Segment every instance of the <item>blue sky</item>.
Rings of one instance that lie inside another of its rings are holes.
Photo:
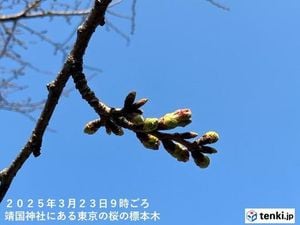
[[[57,132],[46,132],[43,144],[42,155],[38,158],[31,157],[18,174],[1,207],[0,221],[4,219],[4,213],[8,199],[31,199],[64,198],[91,199],[147,198],[150,204],[149,211],[158,211],[161,215],[160,221],[144,223],[153,224],[187,224],[192,225],[243,224],[245,208],[300,208],[298,175],[299,168],[299,133],[300,65],[300,33],[297,28],[300,24],[300,1],[223,1],[232,10],[227,12],[214,7],[205,1],[193,0],[188,2],[163,0],[155,4],[151,1],[138,1],[135,33],[129,46],[117,35],[99,28],[93,37],[85,58],[88,65],[100,68],[104,71],[91,81],[90,85],[104,102],[113,106],[121,106],[128,91],[136,90],[139,98],[146,97],[150,99],[144,108],[146,116],[157,117],[180,108],[190,108],[193,113],[193,124],[177,131],[195,131],[201,134],[209,130],[217,130],[221,138],[214,146],[220,151],[211,157],[211,165],[206,169],[199,169],[193,162],[179,163],[162,148],[158,151],[146,150],[129,130],[123,137],[108,136],[102,129],[94,136],[85,135],[82,130],[85,123],[97,117],[75,90],[69,97],[61,99],[49,126]],[[22,115],[1,111],[0,167],[6,167],[25,143],[35,125]],[[61,66],[61,58],[53,56],[50,48],[41,43],[32,47],[25,56],[43,68],[53,71],[53,75],[41,75],[32,71],[19,82],[30,85],[26,93],[38,100],[46,96],[45,84],[52,80]],[[61,25],[59,19],[48,25],[57,41],[64,30],[73,30],[72,26]],[[128,12],[127,4],[115,7],[118,12]],[[124,29],[128,29],[127,24],[111,18]],[[114,224],[130,224],[134,222],[110,222]],[[67,86],[73,86],[71,79]]]

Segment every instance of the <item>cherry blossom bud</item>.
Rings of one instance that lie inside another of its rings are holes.
[[[162,117],[159,120],[159,129],[165,130],[170,129],[172,129],[179,126],[183,127],[191,123],[191,116],[192,114],[190,109],[179,109],[174,112],[166,114]]]
[[[210,163],[210,158],[198,151],[192,151],[192,156],[194,160],[195,164],[201,168],[206,168],[208,167]]]
[[[121,128],[123,127],[121,127],[110,120],[108,120],[106,124],[110,130],[112,132],[116,135],[118,136],[122,136],[124,133],[123,129]]]
[[[175,145],[176,145],[174,154],[178,161],[186,162],[189,160],[189,156],[190,154],[189,153],[184,146],[178,143],[175,143]]]
[[[186,133],[182,133],[181,132],[180,137],[184,139],[189,139],[194,138],[198,136],[198,134],[194,132],[184,132]]]
[[[218,141],[219,137],[218,133],[214,131],[208,131],[210,132],[206,132],[201,138],[196,141],[198,145],[203,145],[210,144],[214,143]]]
[[[132,91],[134,92],[130,92],[125,99],[124,104],[124,108],[129,108],[134,102],[136,96],[136,92]]]
[[[210,146],[201,146],[200,150],[203,154],[204,153],[210,154],[217,153],[217,150],[214,148]]]
[[[189,160],[189,153],[184,146],[176,142],[170,141],[172,140],[164,139],[166,140],[162,140],[162,142],[164,147],[167,151],[169,153],[179,161],[185,162]]]
[[[106,124],[105,126],[106,132],[108,135],[111,135],[112,131],[112,129],[110,128],[111,127]]]
[[[97,131],[95,131],[93,125],[90,123],[89,123],[85,125],[84,129],[84,133],[89,134],[93,134]]]
[[[96,119],[96,120],[91,121],[86,124],[84,128],[84,133],[89,134],[93,134],[99,129],[102,124],[101,125],[101,121],[100,119]]]
[[[132,106],[135,108],[139,108],[143,106],[143,105],[147,103],[148,99],[146,98],[142,98],[144,99],[141,99],[134,103],[133,104]]]
[[[156,130],[158,126],[158,119],[156,118],[146,118],[144,121],[144,122],[142,130],[143,128],[143,132],[150,132]]]
[[[146,148],[154,150],[158,150],[159,148],[160,142],[158,138],[153,135],[144,133],[137,133],[136,135],[141,142],[144,146]]]
[[[163,145],[166,150],[167,150],[172,156],[175,151],[175,146],[174,142],[170,141],[172,140],[167,139],[163,139],[162,142]]]
[[[116,127],[111,127],[111,129],[114,134],[118,136],[120,136],[124,135],[124,133],[123,129],[119,126],[114,126]]]

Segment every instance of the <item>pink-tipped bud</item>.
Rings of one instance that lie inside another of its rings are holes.
[[[159,129],[165,130],[170,129],[172,129],[179,126],[183,127],[191,123],[191,117],[192,113],[190,109],[179,109],[174,112],[165,114],[164,116],[159,119]]]

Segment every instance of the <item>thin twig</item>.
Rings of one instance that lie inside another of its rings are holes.
[[[128,46],[130,43],[130,37],[121,30],[119,28],[109,21],[106,21],[106,24],[107,28],[111,29],[118,34],[124,39],[125,39],[125,40]]]
[[[0,21],[2,22],[13,21],[23,19],[30,19],[39,18],[43,17],[43,18],[47,17],[70,16],[83,16],[88,14],[90,10],[91,9],[82,9],[84,10],[79,10],[61,11],[53,11],[49,10],[49,11],[36,12],[24,15],[23,12],[15,14],[9,15],[1,15],[0,17]]]
[[[213,0],[205,0],[211,3],[213,5],[221,9],[226,11],[230,11],[230,8],[223,5]]]
[[[66,55],[66,51],[61,44],[52,40],[48,37],[42,33],[37,31],[22,23],[19,23],[19,27],[20,27],[27,31],[31,34],[36,36],[42,40],[48,43],[54,47],[56,52],[59,51],[64,55]]]
[[[134,34],[136,25],[135,23],[136,19],[136,8],[137,0],[133,0],[131,9],[132,13],[131,22],[131,32],[130,32],[132,36]]]
[[[122,15],[122,14],[111,11],[108,10],[107,13],[108,14],[115,16],[119,18],[126,19],[127,20],[131,20],[131,17],[130,16]]]
[[[5,42],[2,50],[0,54],[0,58],[4,55],[8,47],[10,42],[13,38],[14,32],[17,26],[17,21],[14,21],[12,26],[11,31],[8,31],[3,23],[3,25],[2,25],[5,30],[5,31],[8,35],[8,36]]]

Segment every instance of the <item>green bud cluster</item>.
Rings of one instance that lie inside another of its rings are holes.
[[[134,131],[137,137],[144,147],[153,150],[159,150],[161,141],[166,151],[179,161],[183,162],[187,162],[191,156],[198,167],[203,168],[207,168],[210,163],[210,158],[205,154],[212,154],[217,152],[216,149],[206,145],[218,142],[219,136],[215,131],[210,131],[193,141],[186,140],[195,138],[199,135],[194,132],[188,132],[168,134],[160,131],[173,129],[179,127],[184,127],[190,123],[192,114],[191,110],[187,108],[177,110],[166,114],[160,118],[144,118],[143,115],[142,106],[147,103],[148,99],[144,98],[136,101],[136,92],[132,91],[125,97],[123,108],[111,108],[104,106],[106,113],[98,119],[87,123],[84,128],[84,132],[88,134],[93,134],[102,126],[104,126],[108,134],[113,133],[120,136],[124,134],[123,127]]]

